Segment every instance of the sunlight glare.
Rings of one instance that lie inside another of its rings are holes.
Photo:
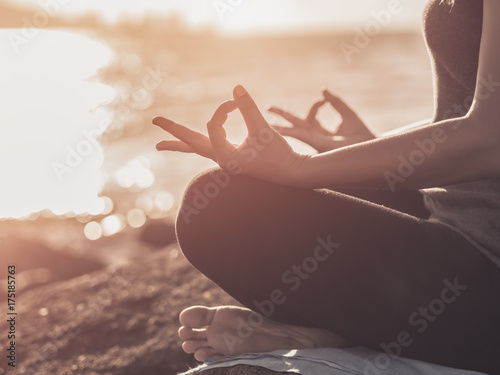
[[[95,76],[98,69],[109,63],[112,54],[109,48],[82,35],[63,31],[42,30],[16,53],[8,41],[8,34],[16,30],[0,30],[0,49],[2,56],[0,63],[0,81],[2,85],[0,100],[2,107],[0,114],[0,167],[3,183],[0,187],[0,217],[20,218],[44,209],[50,209],[56,216],[72,211],[78,214],[95,210],[97,196],[102,189],[103,177],[99,169],[103,161],[103,151],[97,139],[111,121],[111,114],[98,106],[111,102],[115,94],[111,87],[89,79]]]

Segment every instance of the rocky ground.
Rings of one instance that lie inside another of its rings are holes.
[[[220,304],[235,304],[234,300],[222,291],[189,264],[175,244],[137,258],[122,266],[108,267],[65,281],[50,284],[22,293],[16,302],[16,369],[8,367],[3,354],[1,374],[68,375],[85,374],[98,375],[153,374],[172,375],[184,371],[197,364],[191,356],[182,352],[176,332],[178,328],[178,314],[184,308],[193,304],[212,306]],[[239,366],[231,369],[208,371],[206,375],[225,374],[275,374],[270,371],[255,367]],[[6,320],[2,319],[0,332],[8,332]],[[2,353],[6,352],[6,341],[2,340]]]

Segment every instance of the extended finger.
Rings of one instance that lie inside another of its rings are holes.
[[[343,118],[345,117],[352,116],[357,116],[355,112],[339,97],[335,95],[334,95],[327,90],[324,90],[323,93],[325,100],[332,105]]]
[[[258,108],[256,104],[252,98],[243,86],[238,85],[234,88],[233,93],[234,99],[243,117],[247,127],[249,133],[254,134],[260,130],[266,128],[270,128],[269,125]]]
[[[206,137],[202,134],[188,128],[163,117],[158,116],[153,119],[152,123],[160,127],[164,130],[168,132],[177,138],[187,143],[194,140],[198,140],[202,137]]]
[[[272,106],[268,108],[268,111],[277,115],[283,118],[293,124],[296,125],[300,124],[303,120],[293,114],[282,109],[277,107]]]
[[[164,141],[167,143],[162,143],[163,150],[167,150],[185,152],[194,152],[198,154],[215,160],[215,156],[212,150],[212,146],[207,136],[183,126],[163,117],[155,117],[152,122],[156,125],[160,127],[179,139],[183,143],[175,143],[175,141]],[[174,150],[164,147],[174,147]],[[188,148],[192,148],[192,151]]]
[[[284,136],[288,136],[295,137],[297,133],[296,128],[294,128],[286,126],[276,125],[272,125],[272,128],[275,129],[279,133]]]
[[[160,141],[156,146],[157,151],[174,151],[186,153],[195,153],[202,156],[209,158],[215,161],[216,159],[210,142],[207,137],[206,143],[202,144],[198,144],[196,148],[182,141],[169,140],[165,141]]]
[[[156,149],[159,151],[175,151],[187,153],[196,153],[196,151],[193,147],[182,141],[168,140],[166,141],[161,141],[156,144]]]
[[[312,105],[312,106],[307,116],[307,121],[311,121],[314,120],[320,108],[327,102],[326,99],[324,99],[319,101],[318,101]]]
[[[230,112],[234,111],[237,107],[236,103],[232,100],[230,100],[223,103],[219,106],[210,120],[207,124],[207,128],[210,140],[217,160],[222,160],[226,156],[234,152],[235,146],[226,140],[226,133],[223,126],[227,119]]]

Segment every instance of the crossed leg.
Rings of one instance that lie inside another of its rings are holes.
[[[214,170],[197,177],[187,190],[177,221],[177,233],[182,250],[192,264],[250,310],[225,307],[216,309],[198,307],[185,310],[180,317],[182,326],[179,332],[185,351],[196,353],[197,359],[254,351],[321,346],[344,346],[353,343],[377,350],[393,349],[396,342],[398,355],[453,367],[483,371],[499,371],[494,359],[500,350],[500,341],[493,332],[499,329],[500,303],[498,297],[499,273],[480,253],[454,232],[436,223],[359,198],[330,190],[312,191],[288,188],[241,176],[234,177],[215,194],[214,183],[221,180],[221,170]],[[252,311],[261,317],[262,323],[257,325],[258,318],[252,318]],[[229,351],[228,342],[232,344],[233,353]],[[379,193],[385,198],[390,193]],[[404,345],[399,341],[403,334]]]

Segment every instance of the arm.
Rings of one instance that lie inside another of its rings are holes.
[[[296,153],[281,135],[267,123],[252,98],[242,86],[236,86],[233,93],[234,99],[221,104],[207,125],[209,137],[160,116],[152,122],[176,137],[178,141],[163,141],[157,144],[157,149],[194,153],[213,159],[232,175],[242,174],[284,185],[306,188],[337,187],[366,187],[388,189],[409,189],[439,186],[500,176],[500,104],[500,54],[497,49],[500,44],[500,25],[495,21],[500,15],[500,0],[484,0],[483,34],[479,58],[478,81],[472,108],[465,116],[431,124],[400,134],[360,143],[317,155],[305,155]],[[237,109],[241,112],[248,130],[248,136],[240,145],[234,146],[226,140],[224,125],[229,113]]]
[[[478,80],[473,104],[468,114],[462,117],[439,122],[401,134],[379,139],[321,154],[303,158],[291,177],[290,184],[295,186],[311,188],[340,186],[404,189],[440,186],[487,178],[500,177],[500,83],[500,25],[497,21],[500,16],[500,2],[496,0],[484,0],[483,29],[479,59]]]
[[[494,139],[492,132],[478,134],[478,127],[469,116],[433,124],[401,134],[379,139],[321,154],[305,157],[292,178],[291,185],[304,188],[337,187],[366,187],[396,190],[448,185],[468,181],[500,176],[500,165],[494,165],[494,156],[499,146],[498,138]]]
[[[394,129],[381,134],[380,135],[379,137],[386,137],[402,133],[404,133],[415,128],[421,127],[429,124],[432,123],[432,119],[426,119],[400,127]]]

